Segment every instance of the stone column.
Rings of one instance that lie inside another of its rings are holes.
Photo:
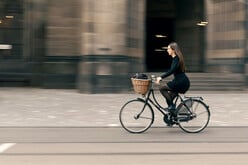
[[[81,37],[80,39],[81,21],[81,7],[80,9],[81,1],[79,0],[47,0],[46,22],[46,54],[43,59],[43,86],[49,88],[76,88],[77,68],[80,53]]]
[[[46,1],[42,0],[35,0],[37,1],[29,0],[25,0],[24,15],[24,23],[23,48],[24,46],[23,53],[24,54],[23,58],[26,62],[27,61],[28,70],[30,81],[30,85],[33,86],[42,86],[42,81],[43,75],[42,77],[43,67],[43,61],[45,54],[45,26],[46,18],[45,16],[47,4]]]
[[[247,30],[244,25],[246,21],[245,17],[246,13],[245,5],[244,1],[239,1],[227,0],[223,1],[215,0],[207,0],[205,1],[207,8],[207,17],[209,23],[207,27],[207,54],[206,52],[207,70],[209,72],[234,73],[243,73],[244,67],[244,61],[245,49],[244,49],[247,38],[245,34]]]
[[[79,64],[78,83],[78,88],[80,92],[89,93],[100,93],[119,92],[128,90],[130,87],[130,75],[133,71],[133,66],[143,65],[140,59],[144,58],[143,46],[144,38],[144,19],[140,19],[144,17],[144,0],[82,0],[81,26],[81,61]],[[136,10],[130,9],[134,6]],[[131,16],[131,14],[135,14],[135,16]]]
[[[248,27],[248,4],[247,2],[243,5],[245,5],[245,21],[244,26],[246,30],[245,33],[245,48],[244,59],[245,67],[244,71],[246,87],[248,87],[248,29],[247,31]]]

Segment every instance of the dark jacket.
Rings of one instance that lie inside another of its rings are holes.
[[[167,83],[168,87],[172,89],[172,91],[179,93],[184,93],[188,90],[190,86],[190,82],[189,79],[185,73],[186,72],[181,71],[179,64],[179,57],[177,56],[175,56],[172,60],[171,66],[169,70],[161,75],[161,79],[162,77],[163,79],[173,74],[174,75],[174,79],[171,81],[170,81]]]

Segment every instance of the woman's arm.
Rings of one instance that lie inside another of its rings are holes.
[[[178,69],[179,65],[179,59],[177,56],[173,58],[171,66],[169,70],[160,76],[162,79],[167,77],[171,75]]]

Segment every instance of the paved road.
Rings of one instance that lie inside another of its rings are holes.
[[[75,165],[90,164],[109,164],[126,164],[135,165],[140,164],[144,165],[149,164],[188,164],[192,165],[207,164],[220,165],[247,164],[248,158],[248,120],[247,101],[248,91],[228,92],[205,92],[199,91],[189,92],[188,95],[203,96],[206,102],[210,105],[211,115],[211,120],[209,126],[206,130],[198,134],[188,134],[176,127],[170,128],[166,128],[160,115],[156,112],[156,120],[153,128],[142,134],[136,135],[125,132],[120,126],[118,118],[120,108],[126,101],[139,96],[131,93],[119,94],[81,94],[74,90],[39,89],[37,88],[0,88],[0,164],[15,165],[64,165],[71,164]],[[164,103],[163,98],[159,96],[159,102]]]
[[[5,144],[10,146],[0,153],[0,164],[17,165],[25,165],[29,164],[44,165],[54,165],[56,164],[65,165],[73,163],[74,165],[89,164],[101,164],[105,165],[120,164],[131,164],[135,165],[140,164],[146,165],[151,164],[188,164],[193,165],[202,164],[231,165],[235,164],[239,165],[247,164],[248,158],[248,127],[209,127],[204,132],[196,134],[191,134],[185,133],[178,128],[152,128],[147,132],[143,134],[131,134],[126,132],[121,128],[87,128],[83,127],[59,128],[22,128],[1,128],[0,143],[1,141],[0,150]]]

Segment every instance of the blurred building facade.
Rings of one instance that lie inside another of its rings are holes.
[[[85,93],[120,92],[128,90],[130,86],[130,76],[137,72],[161,72],[169,67],[171,59],[165,55],[165,47],[172,41],[177,41],[180,45],[185,56],[188,72],[207,73],[212,72],[217,74],[228,73],[237,73],[248,77],[248,67],[247,63],[248,49],[247,36],[248,4],[247,0],[69,0],[0,0],[0,86],[22,85],[49,88],[75,88]]]

